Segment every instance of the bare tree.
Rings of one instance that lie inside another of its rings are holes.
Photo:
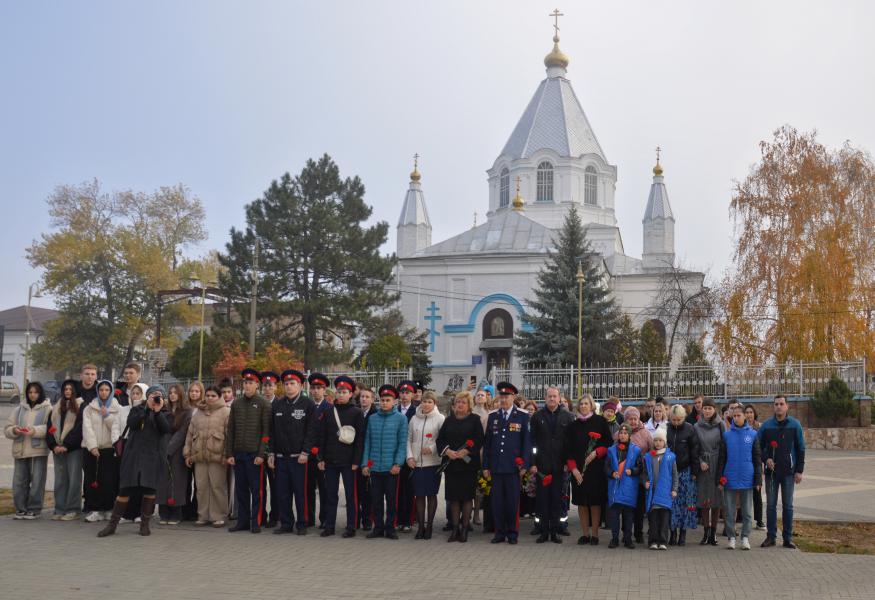
[[[659,290],[655,300],[648,312],[652,317],[660,320],[665,326],[668,361],[672,360],[675,347],[700,338],[700,334],[711,315],[715,304],[713,291],[706,284],[706,273],[687,270],[681,266],[666,266],[660,276]]]

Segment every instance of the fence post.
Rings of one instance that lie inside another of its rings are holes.
[[[384,369],[384,384],[388,384],[389,382],[388,369]]]
[[[867,396],[867,380],[866,361],[866,357],[864,354],[862,364],[863,396]]]
[[[570,385],[568,391],[569,396],[573,396],[573,391],[576,390],[575,383],[575,368],[572,364],[569,368],[570,374]]]
[[[646,395],[645,400],[651,397],[651,365],[649,362],[647,365],[647,384]]]
[[[412,366],[409,366],[407,370],[408,378],[408,379],[412,380],[413,378],[413,371]]]
[[[804,375],[803,368],[803,363],[800,359],[799,364],[799,396],[802,397],[803,395],[804,386],[803,379]]]

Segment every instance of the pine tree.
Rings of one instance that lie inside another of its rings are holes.
[[[575,364],[577,360],[578,334],[578,294],[577,271],[580,264],[584,272],[583,295],[583,363],[615,361],[612,339],[620,328],[620,313],[610,292],[604,284],[601,268],[601,259],[588,243],[576,208],[572,207],[566,217],[562,228],[559,232],[556,248],[548,254],[547,262],[539,274],[533,300],[527,301],[531,309],[524,318],[524,323],[532,325],[533,331],[519,331],[514,340],[520,359],[526,363],[541,364],[548,363]]]
[[[380,249],[387,239],[388,223],[380,222],[368,227],[363,224],[372,216],[372,208],[364,202],[364,186],[358,177],[342,179],[338,167],[327,154],[317,160],[309,160],[299,175],[285,174],[270,185],[261,198],[246,206],[246,230],[231,229],[231,239],[219,261],[228,271],[221,278],[222,287],[230,297],[248,297],[251,289],[253,254],[256,238],[259,242],[258,285],[258,324],[261,342],[279,342],[301,356],[307,369],[349,360],[352,354],[336,342],[348,341],[371,318],[374,311],[391,305],[396,298],[384,288],[391,277],[396,257],[381,255]],[[241,306],[241,314],[249,310]]]
[[[428,332],[405,326],[403,315],[398,309],[393,309],[374,315],[362,329],[361,334],[364,346],[356,362],[360,365],[364,365],[367,369],[378,368],[395,368],[395,359],[401,360],[401,368],[411,367],[413,372],[413,379],[421,382],[426,386],[432,381],[431,372],[431,360],[428,350]],[[404,342],[404,352],[398,352],[399,356],[395,356],[387,365],[381,365],[379,357],[373,356],[374,344],[379,341],[391,337],[400,337]]]
[[[637,361],[641,364],[662,365],[668,362],[665,349],[665,341],[663,337],[651,321],[646,321],[642,327],[640,332],[637,356]]]

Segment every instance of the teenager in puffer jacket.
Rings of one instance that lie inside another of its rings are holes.
[[[762,472],[761,450],[757,438],[757,432],[746,422],[743,405],[737,404],[732,409],[732,418],[730,429],[723,434],[717,471],[719,486],[724,492],[724,512],[726,527],[729,534],[728,549],[736,549],[736,498],[740,498],[742,515],[741,550],[750,550],[749,536],[752,525],[752,500],[754,489],[759,491]]]

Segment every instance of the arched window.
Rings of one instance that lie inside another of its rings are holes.
[[[538,164],[537,175],[537,185],[536,202],[553,202],[553,165],[549,162],[545,161]]]
[[[500,309],[491,309],[485,316],[483,320],[483,339],[492,339],[513,338],[513,321],[510,315],[506,310]]]
[[[499,203],[499,207],[505,207],[509,205],[509,194],[510,188],[509,175],[509,171],[506,167],[501,170],[500,177]]]
[[[584,193],[584,202],[586,205],[597,206],[598,204],[597,200],[598,196],[597,189],[597,173],[595,168],[591,165],[585,168]]]

